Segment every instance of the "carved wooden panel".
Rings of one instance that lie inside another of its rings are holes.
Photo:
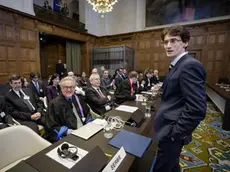
[[[226,36],[228,36],[224,33],[220,33],[218,36],[218,43],[225,43],[226,41]]]
[[[14,13],[3,10],[0,10],[0,19],[1,17],[0,24],[0,61],[1,65],[0,74],[0,83],[5,83],[8,79],[9,75],[13,73],[24,74],[26,73],[26,77],[32,71],[30,66],[32,65],[34,70],[40,72],[40,61],[38,56],[39,52],[38,35],[36,35],[37,31],[36,31],[34,22],[33,20]]]
[[[4,45],[0,45],[0,60],[5,60],[7,56],[6,53],[6,47]]]
[[[214,34],[210,34],[212,35],[209,35],[208,39],[208,43],[211,44],[215,44],[216,39],[216,35]]]
[[[16,55],[17,53],[17,49],[16,45],[14,46],[7,46],[7,54],[8,60],[16,60],[17,59]]]

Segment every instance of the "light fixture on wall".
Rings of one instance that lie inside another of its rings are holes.
[[[87,0],[93,7],[93,9],[95,12],[102,13],[103,16],[103,13],[111,12],[113,8],[113,5],[117,3],[119,1],[117,0]]]

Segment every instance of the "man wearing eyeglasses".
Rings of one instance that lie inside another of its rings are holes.
[[[194,58],[188,55],[187,48],[190,37],[190,33],[186,29],[181,26],[172,26],[172,27],[164,29],[161,36],[166,54],[170,59],[172,68],[169,72],[162,87],[163,91],[162,100],[155,118],[154,126],[158,143],[158,148],[156,160],[153,168],[153,172],[180,172],[179,159],[182,147],[190,142],[192,133],[199,124],[205,117],[206,111],[206,100],[205,87],[206,73],[204,68],[200,62]]]
[[[24,125],[30,128],[36,132],[39,133],[38,125],[36,124],[43,125],[44,125],[44,113],[45,115],[43,103],[39,100],[39,99],[30,89],[26,88],[22,88],[21,78],[19,74],[14,74],[9,77],[9,82],[12,88],[5,96],[6,104],[7,104],[8,112],[14,119],[22,125]]]
[[[69,76],[67,76],[61,80],[59,84],[61,89],[61,94],[50,102],[48,108],[48,110],[46,116],[46,128],[49,134],[47,139],[52,142],[53,142],[57,141],[61,139],[65,136],[71,134],[72,130],[75,130],[81,127],[87,123],[91,121],[90,110],[86,103],[84,101],[82,95],[79,95],[75,94],[76,81],[73,77]]]

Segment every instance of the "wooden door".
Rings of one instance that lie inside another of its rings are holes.
[[[44,79],[48,79],[48,77],[56,72],[56,65],[59,59],[63,62],[61,63],[66,63],[66,52],[65,45],[60,43],[55,43],[53,44],[49,44],[44,46],[40,48],[41,62],[41,70],[42,78]]]

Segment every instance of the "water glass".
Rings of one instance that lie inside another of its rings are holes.
[[[145,117],[151,117],[151,105],[147,103],[147,105],[145,107]]]
[[[108,139],[113,137],[112,128],[111,129],[111,124],[107,124],[104,128],[104,137]]]

